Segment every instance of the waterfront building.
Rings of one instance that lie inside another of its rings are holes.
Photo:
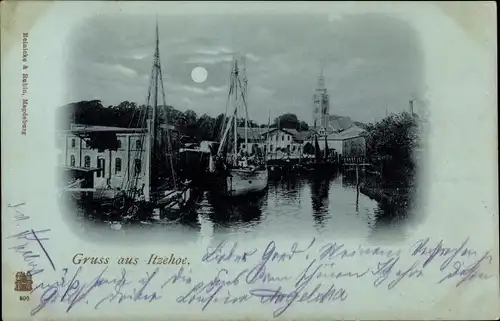
[[[103,126],[93,126],[77,124],[71,124],[70,129],[59,131],[60,166],[78,176],[78,173],[93,171],[93,188],[97,190],[104,189],[123,189],[126,181],[135,173],[138,182],[137,186],[149,183],[149,150],[150,146],[146,128],[127,128]],[[163,124],[159,126],[166,132],[167,126]],[[179,136],[174,134],[172,144],[176,144],[175,137]],[[173,127],[169,126],[171,132],[176,133]]]
[[[302,154],[304,142],[311,137],[311,131],[297,131],[296,129],[282,128],[283,129],[273,128],[266,132],[262,135],[263,139],[266,143],[264,150],[267,151],[271,158],[293,157],[292,158],[298,157]]]
[[[237,132],[238,150],[239,152],[244,151],[248,153],[256,153],[257,150],[264,151],[265,140],[263,136],[268,130],[267,128],[251,127],[245,129],[245,127],[238,127],[236,131]],[[245,134],[247,138],[247,145],[245,142]]]

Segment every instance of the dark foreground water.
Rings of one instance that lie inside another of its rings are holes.
[[[323,235],[331,238],[340,237],[370,238],[400,231],[407,215],[400,210],[384,206],[362,194],[356,186],[356,178],[337,173],[326,177],[294,177],[271,180],[266,191],[260,195],[229,202],[212,197],[209,192],[200,192],[198,205],[190,217],[181,219],[163,218],[153,215],[145,218],[132,220],[120,219],[111,219],[105,216],[86,213],[83,209],[78,209],[80,226],[86,234],[94,239],[106,237],[111,234],[123,241],[160,238],[170,241],[196,240],[200,237],[261,237],[272,238],[278,236],[314,236]]]

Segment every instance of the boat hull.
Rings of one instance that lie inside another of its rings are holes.
[[[187,188],[182,190],[169,191],[165,192],[165,196],[157,201],[157,205],[162,207],[165,209],[173,208],[171,209],[179,209],[184,206],[190,201],[191,197],[191,188]]]
[[[239,196],[262,191],[267,187],[268,183],[268,173],[267,169],[261,170],[233,169],[231,169],[227,178],[226,177],[227,189],[227,194],[230,196]]]

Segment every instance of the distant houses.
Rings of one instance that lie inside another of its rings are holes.
[[[326,128],[322,126],[314,127],[312,128],[313,134],[311,135],[314,140],[316,136],[320,147],[324,151],[326,144],[329,150],[333,150],[337,153],[347,157],[356,157],[365,156],[366,148],[365,137],[366,131],[362,128],[358,126],[348,117],[329,115],[328,118],[328,122]]]
[[[300,156],[303,151],[304,142],[310,135],[310,131],[298,131],[295,129],[291,129],[281,128],[283,129],[274,128],[267,131],[261,135],[266,142],[265,149],[270,157],[271,158],[276,158],[283,154],[293,156]]]
[[[245,127],[237,127],[237,133],[238,151],[245,151],[248,153],[255,153],[257,149],[264,151],[263,134],[269,129],[265,128],[253,127],[248,127],[246,130]],[[245,144],[245,137],[247,137],[248,144]]]
[[[238,136],[239,150],[254,154],[257,150],[267,153],[270,159],[289,156],[294,157],[299,157],[306,153],[304,149],[306,145],[310,145],[314,148],[316,138],[321,151],[324,151],[327,145],[330,152],[348,157],[354,157],[365,156],[366,147],[365,144],[365,130],[355,125],[347,116],[340,120],[336,120],[335,127],[332,126],[328,131],[317,131],[314,128],[306,131],[298,131],[295,129],[284,128],[280,129],[276,128],[248,128],[247,138],[248,146],[245,143],[245,128],[241,127],[237,129]]]

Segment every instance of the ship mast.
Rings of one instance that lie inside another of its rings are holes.
[[[159,32],[158,19],[156,25],[156,30],[155,49],[152,74],[152,85],[153,93],[152,102],[150,105],[152,109],[150,125],[151,126],[150,157],[149,171],[150,177],[150,190],[157,190],[160,175],[166,174],[159,170],[165,165],[163,162],[164,158],[163,154],[164,150],[160,148],[160,138],[163,136],[158,136],[159,123],[158,120],[158,102],[160,98],[163,100],[163,105],[166,105],[165,93],[161,68],[159,44]],[[170,158],[170,167],[174,189],[176,189],[176,178],[173,166],[173,162],[171,153],[173,152],[170,138],[170,134],[168,126],[168,119],[165,119],[166,127],[167,145],[167,158]],[[159,92],[160,88],[162,96],[159,98]]]
[[[151,188],[153,189],[157,187],[158,174],[157,148],[157,118],[158,96],[158,85],[160,73],[159,72],[160,66],[159,39],[159,35],[158,20],[156,26],[156,44],[154,57],[153,68],[153,100],[152,109],[151,132],[151,140],[150,157],[151,161],[150,168],[150,174]]]
[[[269,110],[268,122],[267,126],[266,143],[265,141],[266,146],[265,151],[265,158],[266,162],[268,158],[268,154],[270,154],[269,148],[270,148],[269,144],[270,128],[271,114],[271,110]]]
[[[243,90],[242,88],[243,99],[245,110],[246,115],[245,116],[245,148],[247,153],[249,149],[248,146],[248,112],[246,104],[248,85],[248,80],[246,76],[246,62],[243,56]]]
[[[238,89],[237,82],[236,82],[238,78],[238,65],[237,60],[235,60],[234,71],[233,81],[235,92],[234,90],[235,104],[235,108],[234,115],[235,113],[234,126],[234,140],[233,159],[233,164],[237,166],[237,137],[238,115]]]

